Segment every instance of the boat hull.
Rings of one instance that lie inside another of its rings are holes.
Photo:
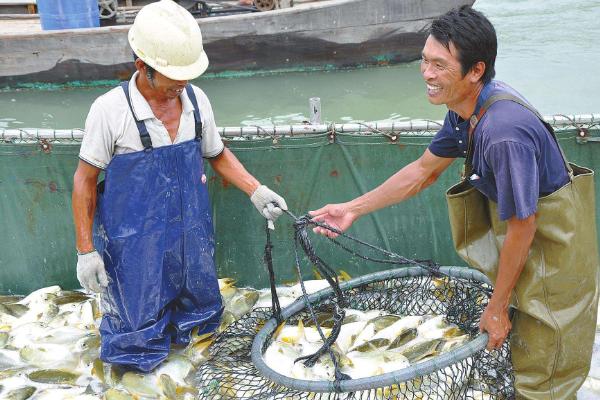
[[[210,61],[208,74],[227,74],[238,71],[278,71],[351,68],[374,65],[387,65],[418,59],[427,34],[427,29],[432,19],[455,7],[474,2],[470,0],[329,0],[320,2],[300,4],[296,7],[268,12],[205,18],[198,20],[203,33],[204,47]],[[73,81],[124,80],[133,72],[132,54],[127,41],[128,25],[97,28],[42,32],[31,34],[13,34],[1,36],[0,44],[3,60],[0,75],[0,86],[17,86],[22,83],[40,82],[61,83]]]

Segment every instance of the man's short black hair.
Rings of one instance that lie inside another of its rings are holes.
[[[495,30],[490,21],[481,13],[466,5],[452,10],[433,21],[428,33],[449,50],[450,41],[458,51],[458,56],[463,75],[466,75],[475,64],[480,61],[485,63],[486,68],[481,80],[485,84],[492,80],[495,75],[495,61],[497,53],[497,38]]]

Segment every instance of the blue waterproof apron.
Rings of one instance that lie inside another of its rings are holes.
[[[214,331],[218,326],[223,307],[214,262],[214,241],[210,206],[201,153],[202,124],[197,101],[191,86],[187,84],[186,91],[195,108],[194,113],[196,132],[195,139],[181,143],[154,149],[144,123],[135,119],[145,150],[114,156],[105,171],[105,180],[99,186],[94,235],[94,242],[105,263],[109,283],[104,300],[106,309],[100,326],[101,340],[101,357],[103,361],[128,366],[145,372],[151,370],[167,357],[171,342],[184,345],[189,342],[191,329],[198,326],[199,334]],[[122,86],[133,116],[127,81]]]

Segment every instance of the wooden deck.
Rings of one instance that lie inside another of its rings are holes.
[[[29,33],[35,33],[42,32],[39,16],[36,14],[30,15],[24,14],[22,15],[14,15],[8,16],[4,15],[0,15],[0,35],[19,35]]]
[[[11,14],[15,13],[18,14],[35,14],[37,11],[36,0],[0,0],[0,14]]]

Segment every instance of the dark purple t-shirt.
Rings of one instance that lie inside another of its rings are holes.
[[[469,179],[472,184],[491,200],[497,203],[500,220],[507,220],[513,216],[523,219],[535,213],[539,197],[552,193],[568,182],[568,173],[557,145],[550,133],[536,115],[518,103],[506,99],[495,103],[489,108],[478,124],[474,134],[474,147],[473,172]],[[429,150],[436,156],[449,158],[466,157],[467,150],[468,122],[463,120],[454,111],[449,111],[445,119],[443,127],[436,135],[429,146]],[[476,113],[489,96],[503,92],[508,92],[524,99],[516,91],[501,81],[492,81],[484,87],[477,101]]]

